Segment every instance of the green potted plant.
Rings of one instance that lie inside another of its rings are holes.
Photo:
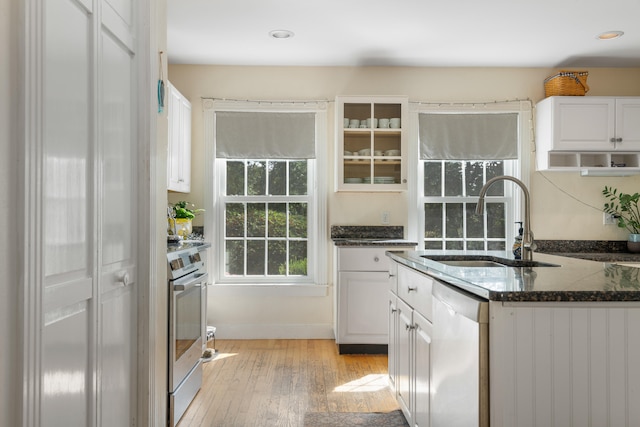
[[[170,228],[175,225],[175,234],[176,234],[185,238],[192,233],[192,220],[199,214],[205,211],[204,209],[196,209],[195,204],[184,201],[179,201],[171,206],[173,211],[173,218],[174,224],[170,224]]]
[[[621,228],[625,228],[629,233],[627,244],[628,249],[632,252],[640,252],[640,210],[638,204],[640,201],[640,193],[629,194],[621,192],[612,187],[605,186],[602,193],[608,201],[604,205],[604,212],[613,216],[616,220],[617,226]]]

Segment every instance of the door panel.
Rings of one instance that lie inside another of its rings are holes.
[[[135,173],[137,160],[136,127],[133,119],[135,90],[135,64],[129,36],[124,32],[129,26],[125,20],[116,19],[105,12],[103,30],[101,36],[101,56],[99,60],[102,73],[99,109],[101,113],[100,151],[101,155],[99,213],[101,251],[100,266],[100,318],[99,331],[101,352],[99,364],[101,373],[99,418],[102,426],[125,426],[133,424],[136,406],[136,367],[137,309],[136,290],[138,286],[136,264],[136,221],[138,217]],[[115,5],[126,11],[132,9],[130,2],[120,1]],[[105,2],[104,11],[113,11]]]
[[[67,0],[48,0],[44,9],[43,60],[45,64],[42,82],[42,182],[32,185],[32,189],[39,184],[42,198],[42,269],[43,285],[41,323],[36,333],[41,334],[39,383],[40,389],[40,413],[33,416],[41,426],[92,425],[92,397],[94,364],[91,358],[94,343],[91,324],[93,317],[94,278],[92,254],[93,242],[91,228],[92,150],[92,127],[91,82],[93,49],[88,39],[92,26],[92,15],[81,4]]]

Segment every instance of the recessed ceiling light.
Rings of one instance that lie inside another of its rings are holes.
[[[598,39],[601,40],[611,40],[616,39],[621,37],[624,33],[623,31],[608,31],[606,32],[601,33],[595,37]]]
[[[270,36],[277,39],[283,39],[290,38],[294,36],[294,32],[287,30],[273,30],[269,32]]]

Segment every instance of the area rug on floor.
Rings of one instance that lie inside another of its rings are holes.
[[[334,412],[314,412],[306,413],[304,419],[304,427],[348,427],[352,426],[375,427],[407,427],[409,426],[400,410],[396,410],[388,413],[356,413],[350,412],[346,413]]]

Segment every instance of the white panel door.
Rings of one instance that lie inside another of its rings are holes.
[[[92,10],[72,0],[49,0],[44,9],[44,68],[42,94],[42,183],[40,188],[42,208],[42,275],[44,286],[42,301],[39,376],[36,368],[33,378],[40,386],[40,411],[33,414],[32,425],[57,427],[63,425],[92,425],[93,414],[91,410],[94,364],[92,360],[94,343],[92,323],[95,313],[94,299],[96,286],[93,260],[94,244],[92,232],[93,143],[91,79],[94,49],[88,38],[92,28]]]
[[[29,139],[26,152],[29,174],[25,185],[27,205],[34,207],[25,228],[34,247],[25,261],[30,292],[26,294],[25,361],[24,425],[36,427],[83,426],[130,426],[135,424],[137,363],[137,285],[136,254],[138,206],[137,198],[138,148],[136,122],[137,74],[134,44],[134,1],[117,0],[100,4],[87,0],[48,0],[31,4],[36,12],[29,14],[28,35],[35,39],[28,45],[29,93],[26,103],[34,117],[29,119],[30,130],[35,136]]]
[[[111,2],[103,1],[99,64],[102,75],[98,108],[101,116],[99,162],[101,166],[99,177],[99,189],[100,279],[99,365],[100,376],[98,417],[102,426],[122,426],[133,425],[136,407],[136,365],[137,311],[136,290],[138,286],[136,264],[136,221],[138,217],[136,183],[137,146],[134,113],[136,91],[135,76],[135,53],[131,42],[133,38],[131,18],[133,14],[133,2],[129,0],[119,0]]]
[[[631,150],[635,151],[640,150],[640,99],[636,98],[622,98],[616,100],[616,133],[615,137],[621,139],[620,143],[616,143],[616,148],[623,151],[627,150]]]

